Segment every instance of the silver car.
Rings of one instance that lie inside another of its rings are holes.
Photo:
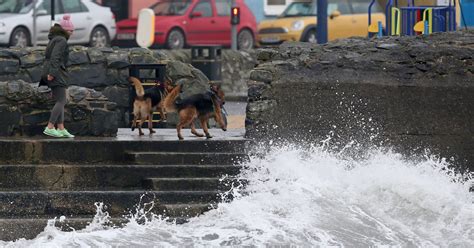
[[[111,40],[116,36],[116,25],[114,15],[108,7],[101,6],[89,0],[55,0],[55,21],[59,22],[62,18],[64,14],[70,14],[75,30],[68,43],[73,44],[89,45],[95,47],[102,47],[109,46]],[[4,45],[22,47],[28,46],[33,44],[33,16],[34,11],[33,6],[34,0],[0,0],[0,45]],[[52,24],[51,19],[51,0],[37,0],[36,9],[36,40],[38,45],[46,45],[48,42],[48,36],[49,30]]]

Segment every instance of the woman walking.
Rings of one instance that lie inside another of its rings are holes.
[[[56,24],[51,28],[48,36],[49,40],[45,54],[45,61],[43,69],[43,80],[47,81],[48,85],[52,90],[53,96],[56,102],[52,110],[48,124],[43,133],[49,136],[72,138],[75,137],[67,131],[64,126],[64,109],[66,102],[66,90],[68,85],[69,77],[66,67],[69,56],[69,49],[67,41],[72,34],[74,29],[74,27],[70,19],[70,15],[64,15],[59,24]]]

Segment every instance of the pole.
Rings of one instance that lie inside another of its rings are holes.
[[[55,0],[51,0],[51,26],[53,25],[55,18]]]
[[[33,4],[33,22],[32,39],[32,43],[33,47],[36,47],[37,39],[37,35],[36,37],[37,31],[37,7],[36,9],[37,0],[34,0],[32,4]]]
[[[321,44],[327,43],[328,38],[327,37],[328,26],[327,19],[328,19],[327,8],[328,5],[327,0],[314,0],[317,1],[317,33],[316,31],[317,39],[318,43]]]
[[[237,25],[233,24],[231,26],[231,49],[233,50],[237,50]],[[235,0],[232,0],[232,8],[235,7],[237,7]]]

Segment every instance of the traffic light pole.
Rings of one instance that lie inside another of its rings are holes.
[[[237,25],[235,24],[231,24],[231,49],[233,50],[237,50]],[[237,7],[235,0],[232,0],[232,8]],[[232,13],[231,14],[232,16]]]
[[[328,26],[327,19],[328,21],[327,7],[328,5],[327,0],[314,0],[317,1],[317,26],[316,37],[319,44],[322,44],[327,43],[328,39],[328,34],[327,36],[328,30]]]
[[[51,26],[52,26],[55,19],[55,0],[51,0]]]
[[[37,10],[36,4],[37,6],[37,0],[34,0],[32,4],[33,4],[33,26],[32,39],[32,43],[33,47],[36,47],[37,43]]]

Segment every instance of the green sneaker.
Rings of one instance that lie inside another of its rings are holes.
[[[50,129],[51,128],[46,127],[43,132],[46,135],[54,137],[63,137],[63,136],[59,131],[54,128]]]
[[[65,129],[61,130],[57,130],[60,135],[63,135],[60,137],[70,138],[74,138],[75,136],[71,134]]]

